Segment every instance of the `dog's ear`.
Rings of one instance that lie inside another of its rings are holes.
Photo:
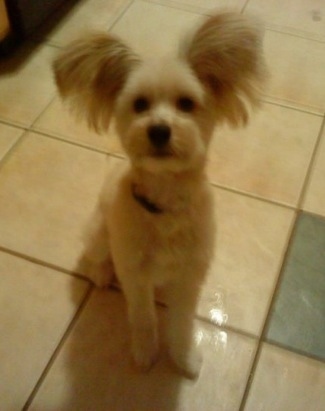
[[[181,50],[181,57],[185,58],[200,80],[205,85],[209,92],[213,95],[219,117],[234,126],[247,123],[248,117],[248,103],[254,106],[258,104],[259,87],[267,75],[264,63],[262,48],[262,30],[258,22],[236,13],[225,12],[209,18],[198,28],[190,40],[186,42]]]
[[[81,117],[87,119],[89,126],[98,132],[107,130],[110,120],[115,100],[120,90],[123,86],[129,73],[139,61],[138,57],[123,43],[118,39],[110,35],[105,34],[92,34],[82,39],[77,40],[65,48],[54,61],[53,66],[56,82],[60,93],[63,98],[68,100],[72,109]]]

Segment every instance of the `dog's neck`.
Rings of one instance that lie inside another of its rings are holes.
[[[155,214],[160,214],[166,211],[161,208],[161,207],[154,203],[144,195],[139,192],[139,188],[136,184],[132,184],[131,189],[133,197],[144,209],[150,213]]]
[[[198,191],[202,185],[202,181],[206,180],[205,175],[203,171],[187,171],[176,173],[152,173],[142,169],[135,169],[132,174],[131,185],[131,192],[133,197],[147,212],[158,215],[169,212],[177,212],[186,209],[193,200],[197,197]]]

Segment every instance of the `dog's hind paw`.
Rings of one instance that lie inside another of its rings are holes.
[[[136,368],[140,370],[141,371],[146,372],[150,370],[157,360],[158,354],[158,350],[150,352],[145,352],[144,350],[140,350],[142,351],[133,352],[133,357],[135,364]]]
[[[111,262],[104,262],[106,263],[98,264],[90,264],[87,271],[87,276],[97,287],[102,288],[107,287],[111,284],[114,277],[114,270],[113,266]]]

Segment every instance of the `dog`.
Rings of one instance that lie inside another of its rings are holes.
[[[72,43],[59,54],[54,62],[55,80],[61,95],[79,116],[87,120],[89,126],[98,132],[106,132],[114,117],[116,131],[129,160],[119,170],[115,170],[107,182],[96,214],[92,220],[92,231],[89,235],[86,254],[90,264],[88,277],[100,287],[110,283],[112,272],[116,274],[126,298],[131,335],[132,354],[136,365],[146,371],[156,362],[159,349],[157,319],[155,308],[154,289],[164,287],[167,312],[165,335],[168,352],[173,363],[188,377],[195,378],[199,375],[202,359],[199,349],[194,342],[194,317],[201,289],[214,253],[216,233],[213,196],[205,174],[208,148],[216,125],[227,123],[234,127],[247,124],[251,108],[258,105],[260,87],[263,83],[266,73],[262,49],[262,30],[255,21],[240,14],[229,12],[221,12],[206,19],[182,42],[175,56],[149,59],[145,61],[126,44],[113,35],[105,33],[90,34]]]

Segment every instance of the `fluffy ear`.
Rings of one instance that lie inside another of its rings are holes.
[[[258,94],[259,86],[266,76],[266,72],[262,50],[262,31],[257,22],[237,13],[225,12],[209,18],[197,29],[190,41],[186,43],[181,51],[181,57],[186,59],[200,80],[213,95],[219,116],[234,126],[247,123],[248,118],[248,110],[247,103],[251,103],[253,106],[258,104]]]
[[[74,42],[64,49],[54,62],[53,66],[56,82],[60,93],[63,98],[68,100],[72,109],[81,117],[87,119],[89,126],[99,132],[107,129],[110,121],[115,99],[118,93],[123,86],[129,73],[139,61],[136,55],[134,55],[128,47],[115,37],[105,34],[93,34]]]

